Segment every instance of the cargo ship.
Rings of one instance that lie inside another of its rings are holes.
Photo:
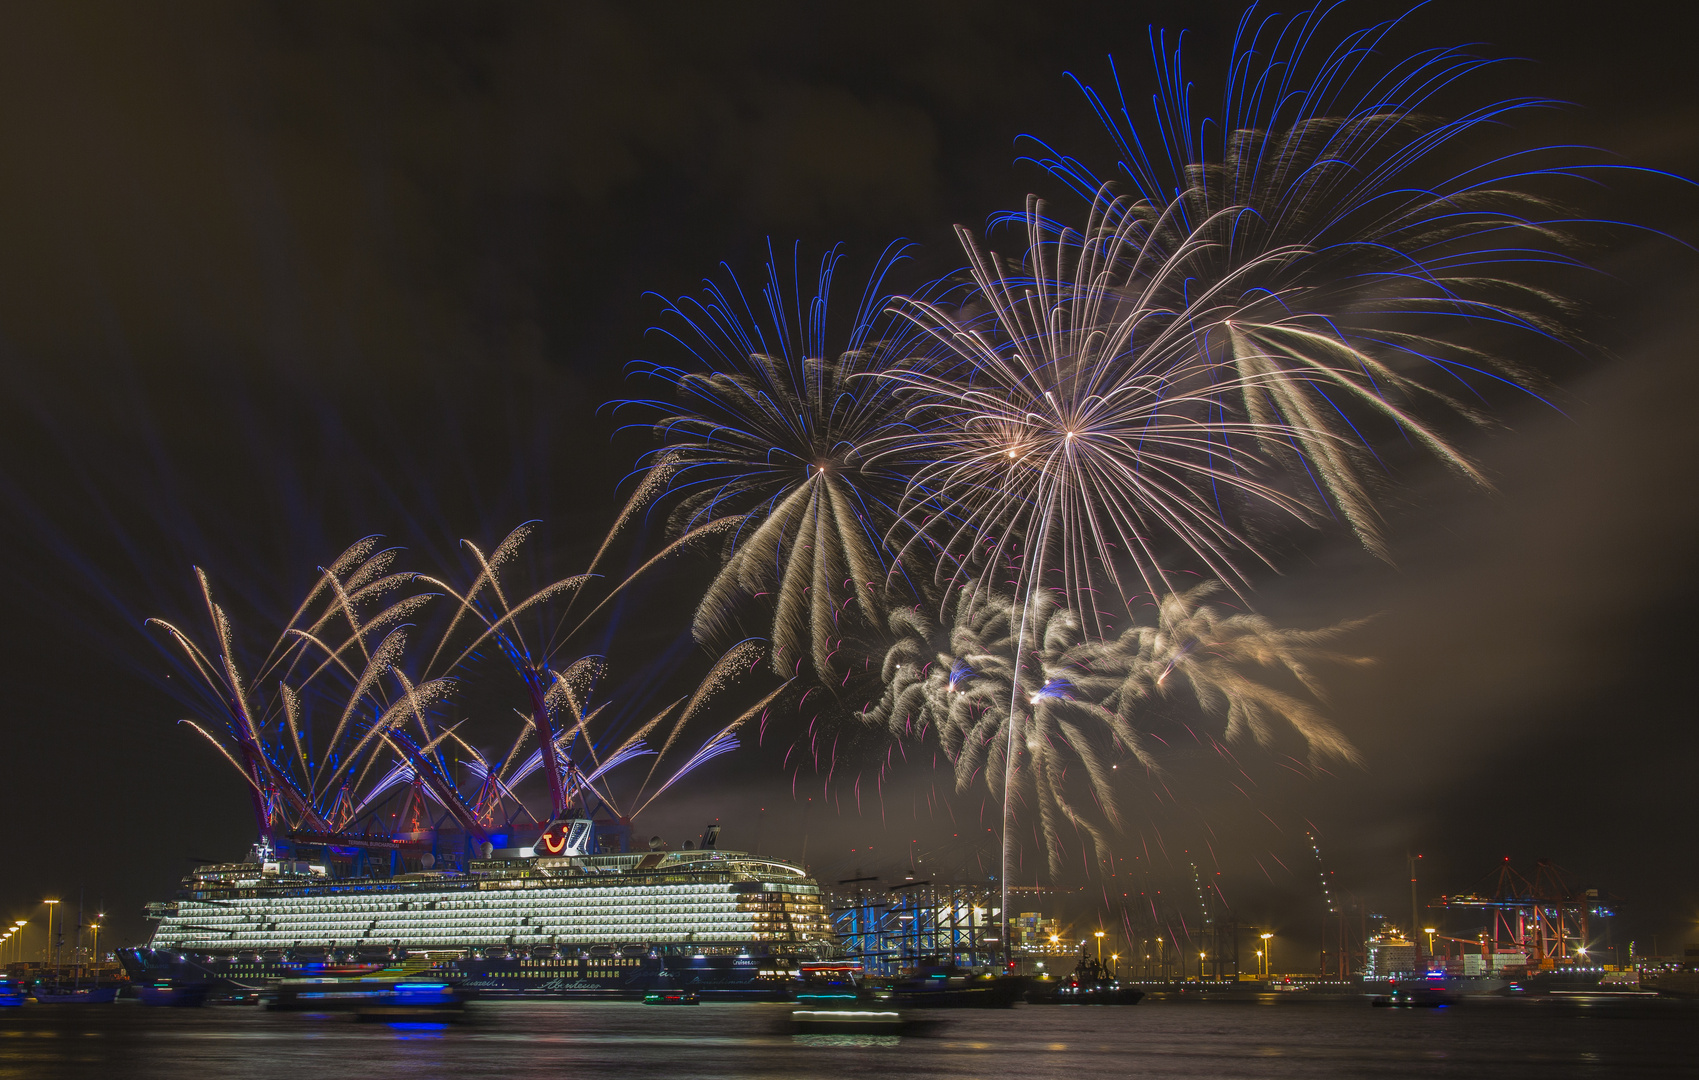
[[[548,855],[548,845],[466,861],[464,869],[424,870],[388,876],[337,876],[338,864],[277,860],[259,845],[245,862],[202,866],[185,879],[176,899],[149,905],[149,916],[159,921],[148,945],[120,953],[131,980],[147,986],[204,986],[216,993],[262,992],[282,981],[330,973],[356,975],[390,971],[431,976],[481,996],[640,1000],[651,992],[690,990],[705,1000],[779,1000],[788,996],[801,963],[834,956],[837,945],[815,881],[798,865],[706,844],[698,850]]]

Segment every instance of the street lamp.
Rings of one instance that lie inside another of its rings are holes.
[[[1099,930],[1094,932],[1097,940],[1097,958],[1099,966],[1101,966],[1103,937],[1105,936],[1105,931]]]
[[[1264,932],[1260,936],[1264,944],[1263,950],[1259,955],[1263,958],[1265,978],[1272,978],[1271,952],[1272,952],[1271,942],[1273,934],[1269,932]]]
[[[60,900],[44,900],[43,903],[48,906],[48,920],[46,934],[46,940],[44,944],[44,961],[52,959],[55,966],[55,981],[57,981],[57,955],[53,948],[53,920],[55,906],[59,904]]]
[[[1428,936],[1428,956],[1431,958],[1434,954],[1433,941],[1436,930],[1435,928],[1424,928],[1423,932]]]

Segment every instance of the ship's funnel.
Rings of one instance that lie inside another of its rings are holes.
[[[583,818],[561,818],[551,823],[539,836],[534,849],[537,855],[556,856],[579,856],[591,854],[594,841],[593,822]]]

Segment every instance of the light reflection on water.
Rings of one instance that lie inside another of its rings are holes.
[[[321,1075],[415,1080],[563,1076],[705,1078],[938,1077],[1082,1080],[1086,1077],[1405,1077],[1488,1078],[1681,1075],[1692,1067],[1691,1034],[1699,1025],[1699,1004],[1686,1002],[1474,1001],[1446,1010],[1375,1010],[1361,1002],[1295,1002],[1289,998],[1272,1005],[1147,1003],[1132,1008],[1039,1007],[932,1014],[942,1021],[927,1037],[790,1035],[787,1005],[704,1005],[687,1010],[615,1003],[476,1002],[460,1022],[375,1024],[241,1007],[170,1010],[136,1006],[31,1006],[0,1012],[0,1080],[102,1079],[301,1080]]]

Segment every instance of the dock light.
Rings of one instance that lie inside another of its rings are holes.
[[[1264,932],[1260,936],[1264,943],[1263,951],[1259,952],[1259,956],[1263,958],[1265,978],[1272,975],[1271,965],[1272,949],[1271,940],[1274,935],[1270,932]]]
[[[53,899],[45,899],[41,902],[48,906],[48,921],[46,933],[46,939],[44,947],[50,955],[53,951],[52,929],[54,910],[54,906],[59,904],[61,900]],[[55,977],[57,977],[57,957],[54,953],[53,958],[55,962]]]

